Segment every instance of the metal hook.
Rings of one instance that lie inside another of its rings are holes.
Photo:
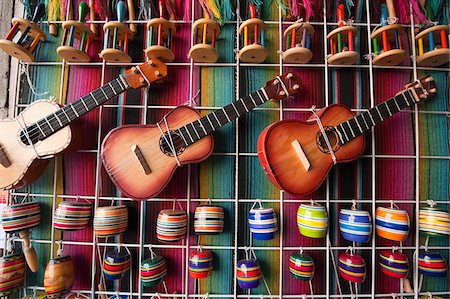
[[[357,204],[356,199],[353,199],[352,202],[351,210],[356,210],[356,206]]]

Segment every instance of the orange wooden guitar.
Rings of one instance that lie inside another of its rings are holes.
[[[104,166],[115,185],[128,197],[141,200],[156,196],[166,186],[177,167],[190,163],[200,162],[209,157],[213,149],[213,139],[210,133],[239,117],[249,112],[257,106],[262,104],[269,100],[278,100],[286,97],[300,90],[300,78],[292,73],[289,73],[267,82],[266,86],[248,96],[233,102],[229,105],[213,112],[203,117],[194,109],[186,106],[177,107],[169,113],[157,124],[145,125],[126,125],[112,130],[104,139],[101,153]]]
[[[0,189],[11,189],[24,187],[37,179],[44,170],[49,161],[55,154],[60,153],[67,149],[74,141],[71,125],[83,115],[130,88],[139,88],[161,80],[167,75],[166,64],[154,59],[128,70],[124,74],[75,101],[61,108],[58,104],[50,100],[42,100],[34,102],[14,119],[0,120]]]
[[[425,77],[408,85],[394,97],[369,110],[359,114],[355,117],[353,112],[346,106],[338,104],[330,105],[319,112],[305,122],[294,120],[284,120],[268,126],[260,135],[258,141],[258,157],[263,168],[270,181],[283,190],[294,195],[305,195],[314,191],[320,186],[335,163],[352,161],[362,154],[365,146],[364,132],[369,131],[372,127],[388,118],[398,111],[427,99],[436,93],[436,84],[432,77]]]

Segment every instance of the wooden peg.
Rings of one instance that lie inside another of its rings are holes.
[[[40,3],[36,8],[34,12],[34,14],[32,20],[33,23],[37,23],[45,14],[45,5],[44,3]],[[22,33],[22,34],[17,42],[19,45],[24,41],[28,34],[31,29],[31,26],[27,26],[25,30]]]
[[[128,9],[129,19],[131,21],[135,21],[136,17],[135,18],[135,13],[134,0],[127,0]],[[130,25],[130,29],[135,35],[137,32],[137,25],[133,23],[131,23]]]
[[[91,22],[95,21],[95,12],[94,8],[95,0],[89,0],[90,16],[90,22],[91,20],[90,28],[92,32],[96,35],[98,34],[98,26]]]
[[[27,263],[30,269],[35,274],[38,270],[38,259],[35,250],[30,241],[30,231],[28,230],[24,230],[19,233],[20,238],[24,241],[23,248],[23,252]]]
[[[89,8],[86,2],[82,1],[79,5],[79,22],[84,24],[85,23],[85,19],[88,13],[89,9]],[[85,31],[83,31],[81,40],[80,45],[80,50],[83,52],[86,44],[87,32]]]

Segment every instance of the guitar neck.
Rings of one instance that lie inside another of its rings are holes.
[[[409,89],[407,89],[394,97],[370,109],[359,114],[355,117],[334,127],[339,136],[339,143],[342,145],[350,141],[369,130],[374,126],[380,123],[391,116],[407,107],[413,106],[415,102],[414,97]]]
[[[83,115],[95,109],[107,101],[129,89],[130,87],[126,80],[121,75],[115,79],[95,90],[49,115],[32,124],[28,125],[24,130],[24,139],[28,135],[32,142],[35,143],[48,137],[63,128],[69,125]],[[37,134],[34,132],[40,132]]]
[[[249,112],[258,106],[268,101],[269,98],[264,88],[262,88],[257,91],[245,97],[233,102],[232,103],[205,116],[176,130],[178,134],[182,137],[185,146],[188,146],[227,124],[233,121],[237,118]]]

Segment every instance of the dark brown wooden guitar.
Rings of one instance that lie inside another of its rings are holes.
[[[102,160],[107,172],[116,186],[128,197],[141,200],[153,197],[162,191],[169,181],[177,167],[190,163],[196,163],[204,160],[209,157],[213,149],[213,139],[211,133],[237,118],[244,115],[260,105],[270,100],[280,100],[299,91],[301,82],[300,78],[292,73],[288,73],[266,83],[266,86],[251,94],[205,116],[201,117],[198,111],[186,106],[177,107],[169,113],[157,124],[145,125],[126,125],[112,130],[105,138],[102,145]]]
[[[320,124],[314,116],[305,122],[296,120],[284,120],[268,126],[260,135],[258,141],[258,156],[265,173],[271,182],[281,189],[293,195],[305,195],[314,191],[320,186],[335,163],[352,161],[363,153],[365,144],[364,132],[369,131],[372,127],[385,120],[394,114],[405,108],[410,107],[434,95],[437,91],[434,79],[428,76],[407,85],[405,89],[392,98],[356,116],[348,107],[338,104],[330,105],[317,113]],[[323,132],[319,127],[323,126]]]
[[[7,189],[21,188],[31,183],[39,177],[44,170],[50,158],[67,149],[73,140],[71,125],[83,115],[95,109],[110,99],[131,88],[140,88],[161,80],[167,76],[167,70],[166,65],[158,60],[153,60],[131,68],[122,75],[75,101],[61,108],[58,104],[50,100],[41,100],[34,102],[30,105],[14,119],[8,119],[0,120],[0,190]]]

